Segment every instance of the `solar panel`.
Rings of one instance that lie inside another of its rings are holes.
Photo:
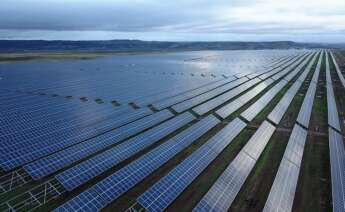
[[[253,78],[255,79],[250,80],[243,84],[228,92],[221,95],[202,104],[194,108],[193,107],[193,111],[200,115],[202,115],[215,108],[238,95],[256,84],[257,83],[261,81],[257,78]]]
[[[73,104],[75,102],[68,101],[62,105],[57,105],[36,109],[30,107],[26,107],[22,110],[18,109],[12,112],[4,111],[0,112],[2,115],[0,118],[1,122],[0,126],[3,131],[8,127],[16,127],[11,124],[20,124],[25,126],[25,124],[31,124],[31,122],[39,122],[39,120],[46,120],[51,117],[59,118],[63,115],[67,115],[64,113],[74,113],[78,110],[90,110],[90,111],[102,108],[103,107],[96,107],[96,105],[90,104],[81,105],[79,104]],[[115,110],[114,107],[110,109]],[[109,109],[111,108],[106,108]]]
[[[6,148],[8,152],[0,156],[0,165],[4,170],[9,170],[47,155],[68,147],[92,137],[93,137],[107,131],[123,125],[152,113],[150,110],[145,108],[133,113],[120,116],[116,119],[108,119],[96,125],[92,125],[88,127],[79,129],[74,129],[67,131],[60,132],[60,131],[47,135],[43,135],[36,139],[26,143],[22,144],[15,149],[12,145],[10,150]]]
[[[105,203],[103,199],[95,192],[91,190],[86,190],[69,202],[69,204],[64,204],[54,210],[56,212],[68,212],[73,211],[75,212],[80,211],[84,211],[91,212],[98,211],[102,208]]]
[[[291,134],[282,160],[279,167],[278,171],[271,189],[263,211],[291,211],[295,194],[296,187],[299,174],[300,166],[302,159],[304,147],[307,135],[307,131],[298,125],[296,123]]]
[[[265,80],[265,83],[261,83],[255,87],[256,88],[249,91],[235,100],[224,106],[216,111],[217,114],[223,118],[225,118],[229,116],[238,109],[248,102],[257,95],[268,86],[272,83],[273,83],[273,80],[272,79],[269,79]],[[248,119],[250,114],[248,110]],[[254,114],[255,110],[254,110],[253,115],[256,115]],[[252,109],[255,109],[254,106]],[[281,108],[282,110],[285,108]],[[279,119],[278,115],[277,118],[278,119]],[[260,104],[262,103],[257,103]]]
[[[168,207],[170,203],[178,197],[182,192],[222,151],[223,151],[225,147],[229,145],[234,138],[245,128],[246,124],[237,118],[229,124],[192,154],[164,177],[150,188],[136,200],[148,211],[162,211]]]
[[[284,63],[285,63],[292,59],[294,57],[289,57],[287,58],[283,58],[283,60],[279,61],[275,64],[272,66],[269,67],[272,68],[267,71],[266,68],[260,71],[255,72],[247,75],[245,76],[248,77],[250,79],[252,79],[261,75],[266,74],[271,71],[273,71],[273,70],[278,68],[278,70],[280,66],[284,65]]]
[[[342,135],[337,132],[331,128],[329,128],[329,138],[330,160],[331,172],[332,194],[332,207],[334,212],[343,212],[345,209],[345,176],[344,178],[345,170],[345,153],[343,140]]]
[[[71,147],[58,152],[24,166],[24,169],[29,173],[32,178],[36,180],[46,176],[56,171],[88,156],[104,149],[112,145],[116,144],[125,139],[157,124],[174,116],[172,113],[166,110],[151,115],[109,132]],[[188,117],[192,119],[191,115]]]
[[[273,76],[278,75],[278,76],[283,72],[285,73],[297,64],[301,62],[305,56],[300,56],[298,57],[297,57],[285,64],[281,66],[275,70],[271,72],[266,73],[259,76],[260,79],[262,80],[266,80],[271,77],[275,77]],[[287,70],[283,70],[286,69],[288,69]]]
[[[294,97],[298,91],[302,84],[300,81],[295,81],[294,83],[284,95],[283,97],[271,112],[268,116],[268,119],[272,121],[273,123],[278,124],[287,110]]]
[[[296,165],[291,162],[287,160],[282,160],[281,165],[280,163],[279,169],[272,186],[267,200],[264,207],[263,212],[275,211],[292,211],[292,206],[294,198],[295,191],[297,184],[299,169]]]
[[[266,80],[267,79],[273,75],[277,73],[278,73],[283,70],[283,67],[281,67],[277,69],[272,72],[266,73],[259,76],[258,78],[262,80]]]
[[[59,100],[58,102],[63,102],[63,104],[60,104],[56,103],[48,106],[40,107],[36,107],[34,103],[29,104],[25,104],[19,103],[19,107],[18,105],[14,105],[9,108],[11,109],[5,110],[6,109],[1,110],[1,114],[5,115],[7,114],[12,116],[0,116],[1,122],[2,120],[1,125],[6,123],[7,125],[11,119],[11,117],[22,117],[27,118],[28,116],[34,118],[36,118],[36,115],[40,115],[39,111],[43,113],[43,114],[48,113],[53,113],[65,110],[66,111],[73,111],[80,108],[91,109],[101,108],[99,107],[94,107],[97,105],[89,104],[83,104],[79,102],[75,101],[68,101],[64,100],[64,101]],[[24,120],[13,120],[12,118],[12,121],[20,122],[24,122]],[[4,104],[8,104],[8,102],[4,100]],[[35,99],[36,101],[40,101],[40,99]],[[35,116],[31,116],[33,113]]]
[[[27,140],[31,140],[44,135],[52,133],[56,131],[67,130],[77,128],[85,127],[90,125],[112,117],[122,115],[126,113],[133,112],[128,105],[127,107],[122,107],[118,109],[111,109],[105,110],[105,108],[100,107],[95,110],[91,110],[87,107],[79,107],[78,111],[67,112],[65,111],[63,115],[60,113],[54,116],[49,116],[42,119],[36,120],[25,120],[25,122],[21,122],[11,123],[11,127],[5,126],[4,134],[2,134],[0,138],[3,142],[5,148],[6,147],[13,146],[14,144],[26,142]],[[22,121],[22,116],[18,118]],[[16,145],[16,149],[17,147],[20,145]]]
[[[275,128],[273,125],[266,121],[264,121],[255,133],[247,143],[242,150],[252,158],[256,160],[258,160],[259,157],[272,135],[275,130]]]
[[[246,76],[247,78],[252,79],[257,77],[263,73],[258,72],[260,73],[255,73],[249,74]]]
[[[230,206],[250,173],[272,135],[275,130],[275,127],[265,120],[259,128],[236,157],[230,164],[213,185],[211,188],[201,200],[193,210],[194,211],[227,211]]]
[[[232,78],[223,79],[211,84],[189,92],[182,95],[178,95],[178,96],[166,99],[162,101],[156,102],[152,104],[154,108],[160,110],[170,106],[176,104],[194,97],[206,92],[210,91],[218,87],[235,80],[237,78],[230,77]]]
[[[287,83],[288,82],[283,80],[281,81],[275,85],[261,97],[253,104],[241,114],[242,117],[249,121],[252,121],[267,105],[280,91]]]
[[[241,102],[237,99],[235,99],[229,103],[225,106],[216,111],[216,114],[223,118],[224,119],[244,105],[246,104],[242,102]]]
[[[321,66],[323,55],[323,51],[321,51],[318,62],[316,68],[315,72],[312,78],[312,82],[316,83],[317,85],[318,81],[321,68]]]
[[[338,76],[344,88],[345,88],[345,79],[342,73],[341,72],[341,71],[338,64],[337,63],[334,56],[332,51],[329,51],[330,54],[334,65]]]
[[[256,86],[244,94],[239,97],[238,100],[244,103],[246,103],[248,102],[261,92],[271,84],[274,82],[272,79],[269,78],[267,79]]]
[[[309,87],[305,97],[303,103],[301,107],[301,112],[298,114],[297,121],[299,123],[308,129],[310,117],[311,115],[314,98],[316,92],[317,86],[315,83],[311,83]]]
[[[247,103],[253,98],[266,88],[273,80],[269,79],[269,80],[262,82],[251,89],[244,94],[234,100],[233,101],[217,110],[216,113],[223,118],[229,117],[228,116],[232,113]]]
[[[219,87],[211,91],[195,97],[186,101],[180,103],[172,107],[176,112],[182,112],[197,105],[210,99],[239,85],[247,81],[249,79],[241,78],[237,80],[225,85],[221,87]]]
[[[312,54],[308,54],[310,55],[305,55],[298,60],[297,62],[290,66],[286,68],[282,71],[278,73],[271,77],[271,78],[275,80],[275,81],[279,79],[285,75],[288,74],[288,75],[283,78],[289,81],[299,72],[312,56]],[[293,67],[299,63],[301,63],[297,67]]]
[[[334,94],[332,81],[330,71],[329,61],[328,59],[328,55],[326,52],[326,72],[327,90],[327,98],[328,116],[328,124],[339,131],[341,131],[338,114],[338,112],[337,108]]]
[[[103,208],[112,201],[118,198],[118,197],[141,181],[147,176],[160,167],[177,154],[209,130],[219,123],[218,119],[211,115],[210,115],[167,141],[158,147],[152,150],[126,166],[98,183],[87,190],[88,192],[93,191],[99,194],[104,201]],[[62,207],[69,207],[68,205],[73,205],[75,201],[78,201],[78,197],[84,193],[84,191],[76,197],[66,203]],[[89,204],[92,200],[88,199],[84,199],[80,205]]]
[[[314,98],[316,92],[317,86],[317,84],[316,84],[318,80],[317,78],[319,75],[322,58],[320,57],[318,61],[317,67],[313,75],[313,79],[317,81],[316,82],[315,84],[312,80],[312,83],[310,83],[308,90],[304,99],[299,113],[297,118],[297,122],[304,126],[304,127],[308,128],[309,124],[310,117],[311,115]],[[313,64],[314,60],[313,61],[311,64]]]
[[[307,137],[307,131],[301,127],[295,124],[295,125],[289,139],[289,141],[284,154],[284,158],[292,162],[297,166],[299,167],[302,160],[303,153],[304,149],[305,142]]]
[[[307,63],[312,56],[313,55],[309,55],[303,62],[285,77],[283,78],[288,81],[292,80],[293,77],[296,76]],[[314,64],[317,57],[317,54],[314,54],[314,55],[311,62],[310,62],[302,73],[297,80],[298,80],[303,83],[313,65]]]
[[[193,210],[193,212],[220,211],[227,211],[229,207],[233,201],[245,180],[247,175],[253,167],[256,162],[246,154],[241,151],[223,173],[217,180],[216,182],[196,206]]]
[[[40,143],[44,141],[44,136],[48,137],[54,133],[59,135],[63,132],[75,131],[84,128],[88,127],[91,125],[99,123],[104,122],[110,119],[116,118],[123,121],[123,119],[140,114],[145,113],[153,113],[147,109],[142,109],[142,110],[129,113],[125,113],[126,111],[121,110],[110,113],[105,112],[105,114],[100,113],[96,113],[93,115],[88,116],[83,116],[78,118],[78,116],[74,117],[71,122],[66,122],[64,126],[63,120],[57,123],[57,125],[52,124],[50,125],[49,123],[43,127],[38,126],[38,129],[28,129],[25,133],[21,133],[17,134],[4,136],[6,139],[3,140],[3,149],[1,150],[6,150],[6,153],[8,153],[12,150],[27,149],[29,146],[40,145]],[[88,117],[91,120],[87,121]]]
[[[118,145],[75,166],[57,175],[56,178],[66,189],[71,190],[77,187],[95,177],[133,155],[163,138],[172,132],[194,120],[194,116],[189,113],[184,113],[160,125],[134,137],[125,142]]]
[[[307,77],[309,72],[303,71],[305,72],[301,72],[303,73],[297,78],[299,79],[296,79],[302,83],[304,82]],[[310,65],[310,68],[315,62],[316,58],[316,54],[313,59],[313,61],[314,62],[310,63],[309,62],[308,69]]]
[[[301,80],[296,80],[286,93],[285,93],[283,97],[268,116],[268,119],[272,121],[273,123],[278,124],[282,118],[286,111],[292,101],[292,100],[300,88],[302,84]],[[309,73],[312,66],[313,65],[317,55],[318,54],[314,55],[313,59],[308,65],[304,71],[301,75],[302,77],[307,75],[303,74],[304,73]],[[318,70],[320,69],[317,69],[314,74],[315,75],[313,76],[318,75]],[[294,76],[295,75],[290,75],[292,76],[287,79],[291,80]],[[318,63],[319,64],[321,60],[321,57]]]
[[[226,83],[226,81],[232,81],[236,79],[235,77],[230,77],[226,79],[224,79],[212,80],[211,82],[203,83],[200,86],[199,82],[194,88],[194,86],[186,89],[188,90],[182,90],[176,87],[175,89],[171,89],[162,93],[156,93],[153,95],[149,97],[146,96],[137,98],[138,99],[131,100],[134,102],[139,106],[143,107],[148,105],[149,104],[155,105],[157,103],[163,103],[165,104],[160,104],[160,108],[155,108],[160,110],[165,108],[169,106],[190,98],[196,95],[200,94],[201,91],[205,92],[211,89]]]

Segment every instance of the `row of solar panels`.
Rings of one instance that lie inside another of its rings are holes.
[[[100,144],[92,145],[93,141],[82,143],[54,154],[47,158],[44,158],[24,167],[35,179],[39,179],[64,167],[68,166],[73,163],[110,146],[116,144],[120,141],[140,131],[145,129],[145,123],[153,122],[152,125],[170,118],[171,114],[167,111],[163,111],[153,115],[152,116],[152,120],[150,116],[146,117],[146,121],[141,119],[128,125],[134,126],[132,128],[126,125],[117,131],[120,132],[108,136],[100,137],[98,141],[94,142],[100,142]],[[94,164],[92,167],[101,167],[104,162],[109,156],[118,151],[125,152],[122,156],[117,159],[118,163],[123,160],[138,152],[151,144],[140,146],[133,146],[127,142],[106,154],[98,157],[99,162]],[[89,177],[87,173],[80,174],[84,176],[86,180],[95,176],[112,166],[116,165],[117,161],[113,158],[114,162],[111,161],[105,166],[94,173],[90,173]],[[79,172],[94,163],[97,159],[95,160],[91,160],[83,165],[81,169],[75,168],[75,171]],[[143,128],[135,130],[135,125],[144,125]],[[139,140],[145,138],[148,134],[143,134]],[[129,132],[125,135],[120,135],[122,131]],[[164,131],[160,131],[163,133],[161,137],[157,137],[158,140],[163,137]],[[115,141],[110,141],[113,137]],[[147,129],[151,126],[147,125]],[[153,116],[156,116],[156,120]],[[173,125],[173,122],[169,123]],[[145,141],[149,143],[149,140]]]
[[[171,142],[175,147],[174,141],[182,135],[182,138],[189,139],[184,133],[196,131],[192,128],[202,124],[207,119],[217,120],[211,115],[210,115],[165,143],[116,172],[90,188],[56,210],[88,210],[84,205],[93,206],[92,210],[98,210],[111,202],[138,183],[155,170],[161,166],[167,161],[196,139],[188,142],[184,142],[185,145],[181,148],[170,151],[167,148]],[[143,194],[138,200],[142,204],[149,204],[154,209],[163,209],[169,205],[184,189],[187,186],[206,168],[208,164],[214,160],[217,156],[244,128],[247,125],[239,119],[235,119],[234,121],[207,142],[173,170],[153,187],[149,190],[147,195]],[[90,160],[89,165],[85,164],[82,169],[78,168],[67,170],[57,177],[60,182],[68,188],[72,189],[84,182],[85,176],[88,181],[91,178],[85,174],[83,178],[79,177],[75,178],[72,176],[82,172],[93,163]],[[204,130],[199,137],[208,130]],[[102,165],[97,165],[94,167],[102,167]],[[155,195],[159,198],[155,198],[151,195]],[[168,190],[162,191],[161,188]],[[271,95],[277,94],[273,92]],[[108,157],[101,157],[105,159]]]
[[[112,144],[114,143],[114,140],[122,140],[113,138],[117,138],[116,134],[121,134],[123,140],[123,131],[132,127],[133,129],[137,125],[144,126],[139,122],[143,122],[145,118],[144,118],[118,129],[105,134],[106,135],[99,136],[95,138],[72,147],[59,152],[41,160],[35,162],[24,167],[27,170],[32,170],[28,172],[35,178],[38,178],[37,174],[35,174],[36,170],[40,170],[40,172],[44,172],[44,175],[41,174],[39,177],[43,177],[53,172],[58,170],[75,161],[96,152],[101,149],[106,147],[104,144],[95,146],[94,143],[96,142],[93,140],[102,140],[102,144],[105,137],[110,137],[113,139]],[[146,117],[146,119],[150,120],[152,116],[158,115],[160,112],[154,115]],[[54,169],[53,163],[59,164],[59,166]],[[135,133],[139,132],[137,128],[135,132],[129,135],[135,134]],[[43,167],[37,166],[37,164],[45,165]],[[74,160],[68,155],[73,155]],[[151,121],[149,121],[149,124],[155,124]],[[64,159],[69,156],[69,160]],[[62,160],[64,161],[63,165],[60,161]],[[81,151],[84,150],[86,151]]]
[[[328,119],[328,123],[329,127],[328,131],[329,135],[330,162],[331,171],[332,193],[332,206],[334,212],[341,212],[345,211],[345,153],[343,137],[341,133],[341,129],[339,121],[338,111],[337,107],[333,88],[333,84],[331,74],[330,63],[328,54],[326,54],[326,79],[327,99]],[[344,85],[343,77],[332,53],[330,53],[331,57],[332,57],[334,66],[342,84]]]
[[[266,121],[265,120],[236,157],[217,180],[211,188],[201,200],[194,209],[194,211],[227,211],[229,207],[230,207],[236,196],[245,182],[251,171],[254,167],[256,162],[259,158],[265,147],[276,129],[273,125]],[[314,60],[312,60],[307,67],[301,76],[303,77],[305,73],[309,72]],[[284,97],[291,95],[287,92],[273,111],[276,111],[276,108],[280,107],[280,103],[285,101]],[[282,115],[280,116],[281,118],[288,108],[286,106],[285,109],[281,111]],[[293,84],[299,84],[299,79]],[[261,100],[260,99],[253,104],[254,105]],[[275,209],[280,208],[274,205]],[[278,121],[279,124],[280,119]]]
[[[4,66],[4,70],[10,69],[5,72],[5,79],[0,87],[15,89],[19,88],[23,91],[29,91],[37,93],[41,93],[67,95],[78,97],[88,97],[91,99],[102,98],[106,101],[116,100],[121,103],[126,104],[132,101],[145,101],[145,99],[154,98],[156,99],[174,92],[186,91],[206,84],[215,79],[202,77],[190,79],[192,77],[175,77],[175,75],[163,76],[154,76],[146,77],[139,73],[150,71],[159,73],[171,69],[175,72],[178,68],[180,72],[204,72],[200,67],[195,65],[187,66],[180,62],[173,61],[168,59],[169,55],[166,57],[159,57],[149,61],[141,61],[142,58],[135,56],[119,62],[126,65],[130,63],[131,67],[122,69],[112,62],[120,59],[114,58],[104,59],[104,64],[102,58],[92,61],[78,61],[70,62],[62,61],[53,64],[46,62],[22,65],[18,64]],[[273,54],[267,54],[267,50],[260,53],[274,59],[266,62],[259,61],[256,68],[251,70],[242,69],[248,74],[256,69],[261,69],[280,59],[282,55],[291,55],[296,55],[297,51],[285,51],[281,54],[277,51],[277,55]],[[84,70],[78,70],[83,66],[87,65],[90,62],[90,66],[85,67]],[[132,66],[135,63],[141,63],[140,67]],[[132,73],[124,70],[135,70],[137,73]],[[102,68],[100,71],[98,62],[102,63]],[[216,68],[212,66],[212,72],[216,72]],[[138,96],[146,96],[141,98],[137,99]],[[56,81],[56,75],[60,77]],[[143,64],[150,64],[148,67]],[[225,66],[223,70],[228,69]]]
[[[159,76],[155,75],[149,76],[144,76],[137,74],[126,74],[122,75],[117,73],[115,76],[110,76],[106,78],[103,76],[95,76],[93,80],[84,81],[71,83],[67,85],[62,81],[59,81],[56,86],[53,86],[49,88],[40,88],[35,85],[20,90],[24,91],[28,91],[36,93],[57,94],[64,96],[70,96],[80,97],[85,96],[94,99],[99,98],[107,100],[113,100],[111,99],[121,100],[120,103],[126,103],[134,100],[138,97],[146,97],[148,98],[155,95],[161,94],[173,92],[179,92],[189,90],[216,80],[216,78],[204,78],[178,77],[174,75],[166,76]],[[141,84],[138,84],[137,78],[141,78]],[[135,89],[139,86],[144,88],[142,89]],[[154,81],[156,83],[148,83]],[[50,86],[49,84],[44,86]],[[134,92],[137,94],[134,96]]]
[[[212,88],[207,92],[203,92],[195,93],[195,95],[191,96],[188,95],[190,94],[178,96],[174,98],[170,98],[165,100],[155,102],[152,104],[155,108],[159,109],[163,109],[170,106],[173,106],[173,109],[178,112],[181,112],[201,103],[206,101],[209,99],[219,95],[245,82],[249,81],[252,77],[249,78],[241,76],[237,76],[242,78],[236,80],[232,79],[225,83],[220,86],[214,87],[216,88]],[[264,73],[269,72],[280,67],[282,65],[291,59],[291,57],[289,57],[282,60],[278,62],[280,63],[277,63],[267,71],[261,71],[254,74],[259,74],[259,75]],[[195,98],[190,98],[193,97]]]
[[[125,106],[112,111],[107,111],[102,110],[94,111],[87,110],[84,114],[81,109],[77,107],[76,111],[71,112],[70,108],[63,111],[65,116],[61,118],[61,113],[48,114],[41,119],[37,120],[37,116],[33,116],[35,120],[18,119],[17,125],[4,125],[3,128],[7,129],[7,134],[2,135],[3,145],[1,149],[2,155],[0,158],[0,164],[3,169],[10,170],[19,166],[38,159],[45,156],[61,150],[98,135],[153,113],[149,110],[144,108],[137,111],[130,111],[131,109]],[[128,113],[123,113],[128,111]]]
[[[294,126],[282,159],[277,173],[269,194],[267,201],[264,208],[264,211],[292,211],[293,203],[299,175],[299,173],[303,155],[305,143],[307,138],[307,129],[308,129],[314,100],[317,86],[318,78],[320,72],[321,64],[323,56],[323,51],[320,56],[314,73],[310,84],[304,99],[297,118],[297,122]]]
[[[42,105],[42,103],[40,100],[37,104],[37,98],[31,98],[34,97],[23,93],[21,94],[12,95],[9,97],[8,95],[6,96],[7,100],[6,108],[10,108],[13,110],[17,109],[18,106],[21,106],[21,108],[30,106],[31,107]],[[177,95],[176,92],[178,93],[180,93],[182,92],[178,90],[180,89],[176,89],[176,91],[175,90],[171,90],[169,94],[169,96]],[[157,100],[146,98],[145,102],[152,102]],[[49,102],[53,103],[56,102],[55,99],[49,98],[48,97]],[[7,99],[10,98],[12,99],[14,104],[10,104],[12,103]],[[143,105],[145,103],[139,101],[138,103],[139,105]],[[44,101],[44,105],[48,103]],[[229,77],[233,79],[235,77]],[[215,82],[211,82],[210,85]],[[19,97],[23,97],[19,99],[18,100]],[[183,92],[181,93],[186,93],[187,92]],[[162,98],[161,96],[158,98]],[[202,88],[203,86],[199,87]]]

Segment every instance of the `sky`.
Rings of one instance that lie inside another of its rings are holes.
[[[12,0],[1,0],[0,11],[0,39],[33,39],[56,40],[94,40],[131,39],[169,41],[270,41],[287,40],[303,42],[345,43],[345,0],[212,0],[175,0],[171,1],[155,0]]]

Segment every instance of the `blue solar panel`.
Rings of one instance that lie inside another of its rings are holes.
[[[54,210],[56,212],[71,212],[71,211],[75,212],[79,211],[82,212],[86,211],[87,212],[91,212],[98,211],[102,208],[105,203],[103,199],[93,191],[92,190],[88,190],[75,197],[71,202],[70,200],[69,204],[65,204],[59,207]]]
[[[327,91],[327,97],[328,117],[328,124],[339,131],[341,131],[339,120],[337,107],[336,103],[333,89],[333,85],[331,76],[330,69],[328,54],[326,52],[326,71]]]
[[[241,112],[241,116],[245,118],[246,120],[251,121],[255,118],[280,91],[287,83],[286,81],[282,80],[274,86],[261,97],[253,104],[242,113]],[[254,91],[248,91],[251,92],[256,92]],[[240,101],[243,102],[245,101]]]
[[[162,211],[168,207],[182,192],[220,153],[224,150],[241,131],[245,128],[246,124],[237,118],[229,124],[204,144],[204,145],[194,152],[163,178],[155,184],[137,199],[137,202],[141,204],[147,211]]]
[[[121,115],[125,113],[129,113],[135,111],[128,106],[122,107],[115,109],[99,107],[92,110],[88,107],[84,106],[69,112],[65,111],[61,114],[48,115],[43,118],[36,120],[26,120],[21,116],[16,120],[24,120],[19,122],[13,123],[9,126],[2,127],[4,134],[0,138],[5,143],[3,144],[9,146],[18,143],[37,137],[44,134],[48,134],[58,130],[67,130],[74,127],[78,127],[87,126],[91,124],[99,122],[108,118]]]
[[[221,175],[207,193],[193,210],[194,211],[227,211],[244,183],[267,144],[272,135],[275,130],[275,127],[265,120],[263,123],[242,149],[240,152]]]
[[[345,88],[345,79],[342,73],[341,74],[341,69],[340,69],[338,64],[337,63],[332,51],[328,52],[330,53],[332,60],[336,70],[338,76],[344,88]]]
[[[61,151],[49,156],[33,162],[23,167],[33,178],[37,180],[62,168],[72,163],[82,159],[86,157],[110,146],[116,144],[122,140],[151,127],[173,116],[169,111],[165,110],[143,118],[131,123],[109,132]]]
[[[233,98],[246,90],[253,86],[260,81],[258,78],[255,78],[241,85],[230,91],[202,104],[193,109],[193,111],[200,115],[202,115],[219,106],[229,100]]]
[[[331,173],[332,193],[332,207],[334,212],[343,212],[345,209],[345,201],[344,203],[345,195],[345,158],[345,152],[343,140],[342,135],[337,132],[331,128],[329,128],[329,138],[330,160]]]
[[[100,123],[107,120],[116,118],[120,118],[124,116],[126,112],[129,112],[128,107],[124,107],[117,110],[108,111],[106,110],[93,111],[85,110],[91,114],[80,112],[73,112],[76,114],[71,117],[50,120],[52,119],[48,118],[47,120],[39,121],[42,125],[35,126],[32,128],[23,129],[23,128],[16,129],[14,132],[8,135],[3,135],[2,138],[3,142],[2,151],[8,154],[12,150],[17,150],[24,147],[23,145],[25,144],[25,148],[29,146],[32,140],[36,145],[40,142],[40,138],[54,133],[65,132],[76,130],[83,128],[88,127],[94,124]],[[132,113],[126,115],[131,116]],[[66,116],[70,115],[68,112]],[[19,123],[19,127],[22,127]],[[82,111],[82,108],[79,109]]]
[[[208,116],[192,126],[167,141],[161,145],[113,174],[89,189],[86,191],[94,191],[100,195],[105,201],[104,206],[114,200],[127,191],[165,163],[209,130],[219,123],[219,120],[213,116]],[[66,205],[73,204],[78,196],[65,204],[61,207],[69,207]],[[88,204],[89,200],[85,200],[82,205],[84,204]]]
[[[185,113],[152,129],[145,132],[133,138],[100,154],[81,163],[76,166],[61,173],[56,176],[57,180],[68,190],[72,190],[77,187],[114,166],[152,144],[158,141],[166,136],[172,132],[185,125],[191,121],[195,118],[189,113]]]
[[[175,111],[180,112],[182,112],[197,105],[210,99],[239,85],[249,80],[245,78],[241,78],[237,80],[236,80],[225,85],[217,88],[211,91],[198,96],[188,100],[180,103],[172,107]],[[225,94],[221,95],[222,96]]]
[[[231,204],[240,190],[242,186],[256,162],[248,155],[241,151],[217,180],[216,182],[207,193],[201,200],[193,210],[193,212],[210,211],[214,212],[219,211],[228,211]]]
[[[235,99],[226,105],[217,110],[216,113],[223,118],[225,118],[248,102],[257,95],[261,92],[273,82],[272,80],[269,80],[262,82],[257,85],[248,91],[244,94]],[[242,93],[242,92],[243,91],[239,92]]]
[[[236,78],[231,78],[229,79],[223,79],[210,84],[180,95],[159,101],[152,104],[154,107],[155,108],[160,110],[170,106],[181,102],[187,100],[196,96],[214,89],[225,84],[234,80]]]
[[[127,114],[120,116],[116,119],[108,119],[96,125],[92,125],[88,127],[79,129],[74,129],[60,132],[60,131],[47,135],[41,135],[38,139],[30,140],[20,145],[15,150],[14,146],[11,146],[11,152],[4,154],[0,155],[0,165],[4,170],[9,170],[47,155],[68,147],[85,140],[123,125],[152,113],[149,109],[142,109],[134,113]]]
[[[304,147],[306,141],[307,135],[307,131],[298,125],[296,123],[295,125],[289,139],[288,145],[287,146],[276,176],[272,186],[267,200],[265,206],[264,211],[275,211],[279,210],[286,211],[291,211],[295,194],[300,168],[301,163],[303,155]]]

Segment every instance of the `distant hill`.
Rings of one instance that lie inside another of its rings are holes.
[[[264,42],[165,42],[151,41],[129,40],[120,40],[98,41],[54,41],[32,40],[0,40],[0,52],[21,52],[46,51],[50,52],[63,51],[113,51],[117,52],[158,51],[172,51],[195,50],[222,50],[267,49],[278,49],[301,48],[316,48],[323,47],[319,44],[314,44],[298,43],[290,41]]]

